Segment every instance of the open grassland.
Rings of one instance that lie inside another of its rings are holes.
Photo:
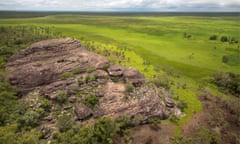
[[[233,37],[239,40],[240,36],[240,21],[239,17],[178,17],[174,16],[168,17],[141,16],[143,17],[125,16],[100,16],[78,15],[74,15],[53,15],[44,17],[17,19],[2,19],[0,22],[2,25],[21,24],[25,25],[28,24],[55,27],[57,31],[62,32],[64,36],[68,36],[78,38],[83,38],[94,41],[113,44],[119,46],[125,46],[131,49],[148,61],[155,65],[163,67],[172,67],[176,71],[187,76],[197,78],[201,78],[209,75],[217,71],[228,71],[238,73],[240,73],[240,60],[239,56],[240,51],[239,44],[230,45],[227,43],[223,43],[218,40],[214,41],[210,41],[209,36],[216,34],[219,40],[221,36]],[[231,58],[227,64],[222,63],[222,57],[225,55]],[[184,33],[192,36],[189,38],[183,38]]]
[[[7,27],[24,26],[29,27],[33,26],[41,28],[49,28],[56,34],[62,35],[58,37],[72,37],[78,39],[89,49],[103,55],[107,56],[112,62],[134,67],[141,71],[147,77],[154,80],[156,78],[162,80],[162,84],[167,83],[172,91],[173,97],[177,100],[187,103],[187,107],[183,111],[187,114],[178,123],[181,127],[193,114],[202,110],[201,104],[197,97],[201,90],[207,88],[211,90],[214,95],[221,95],[226,96],[217,90],[214,86],[209,83],[209,80],[214,73],[219,72],[230,72],[240,74],[240,16],[160,16],[151,15],[147,16],[123,15],[116,16],[106,15],[66,14],[60,14],[31,18],[4,18],[0,19],[0,27]],[[234,38],[238,43],[221,42],[221,36],[225,36],[229,39]],[[213,35],[217,35],[217,40],[212,40],[208,39]],[[123,53],[123,57],[119,57],[119,53]],[[228,61],[223,61],[224,56]]]

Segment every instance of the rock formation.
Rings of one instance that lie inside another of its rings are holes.
[[[140,72],[134,69],[116,65],[109,65],[108,61],[105,57],[98,55],[83,48],[77,40],[67,38],[65,39],[56,39],[41,41],[33,44],[10,58],[7,65],[7,69],[12,72],[9,78],[10,83],[18,87],[24,97],[28,96],[32,91],[39,90],[41,96],[45,97],[52,101],[52,108],[50,113],[57,111],[73,111],[69,114],[75,114],[75,119],[83,121],[92,120],[103,115],[114,119],[122,115],[128,116],[130,119],[140,118],[141,123],[147,123],[148,119],[154,117],[165,119],[169,117],[170,113],[178,111],[174,102],[167,94],[164,99],[158,95],[163,95],[167,91],[158,88],[153,84],[144,84],[146,80]],[[68,100],[63,104],[63,108],[57,109],[55,108],[57,98],[60,92],[63,92],[66,96]],[[91,110],[84,102],[95,95],[97,103]],[[134,87],[131,92],[126,91],[126,83],[131,83]],[[117,82],[112,80],[114,78],[120,79]]]

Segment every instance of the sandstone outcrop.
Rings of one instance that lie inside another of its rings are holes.
[[[53,102],[53,107],[60,92],[64,91],[66,95],[67,99],[62,109],[56,108],[52,108],[50,114],[60,110],[61,115],[63,113],[75,114],[75,119],[83,121],[93,119],[104,115],[114,119],[122,115],[127,116],[132,119],[140,119],[141,123],[147,123],[149,118],[156,117],[160,119],[164,119],[168,118],[171,112],[175,112],[177,109],[173,100],[168,96],[165,98],[158,97],[160,93],[164,93],[164,90],[158,88],[153,84],[144,84],[146,80],[140,72],[132,68],[128,68],[117,65],[111,65],[107,68],[105,67],[109,65],[108,61],[105,57],[98,55],[83,48],[77,40],[68,38],[64,39],[56,39],[41,41],[34,44],[14,55],[8,60],[7,68],[11,73],[9,79],[10,83],[18,87],[24,97],[34,90],[39,89],[40,95],[47,98]],[[96,101],[99,103],[92,109],[83,104],[83,100],[92,103]],[[129,92],[126,91],[126,83],[130,83],[134,85],[133,91]],[[122,79],[117,82],[111,80],[112,77]],[[94,96],[98,97],[94,99],[87,99]]]
[[[47,40],[43,41],[33,44],[27,48],[17,54],[12,56],[8,61],[7,68],[12,72],[12,76],[9,79],[11,84],[15,85],[25,92],[28,92],[39,86],[44,86],[50,84],[59,80],[62,73],[67,72],[73,71],[73,70],[78,68],[82,71],[86,71],[90,68],[95,69],[99,69],[104,67],[108,62],[104,57],[98,55],[88,51],[83,48],[78,41],[68,38],[66,39],[59,39]]]

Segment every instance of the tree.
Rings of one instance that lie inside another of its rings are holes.
[[[228,41],[228,37],[226,36],[222,36],[220,40],[222,41],[220,42],[227,42]]]
[[[217,35],[211,35],[209,39],[212,40],[217,40]]]
[[[225,54],[222,58],[222,62],[224,63],[228,63],[229,60],[227,56]]]
[[[70,116],[66,115],[64,115],[60,117],[58,121],[58,127],[60,132],[65,132],[71,129],[73,125],[73,121]]]

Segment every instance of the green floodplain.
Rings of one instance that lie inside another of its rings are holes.
[[[0,12],[0,23],[1,43],[0,48],[3,48],[9,42],[11,38],[19,42],[14,45],[20,47],[13,50],[15,53],[20,48],[24,48],[33,42],[42,39],[42,37],[47,38],[71,37],[77,39],[88,49],[98,53],[107,57],[111,62],[133,67],[139,70],[150,80],[154,80],[158,79],[158,83],[171,91],[174,99],[187,105],[184,109],[185,116],[177,121],[176,136],[181,134],[180,128],[187,123],[195,113],[201,112],[203,108],[201,102],[198,97],[198,95],[207,91],[213,95],[226,99],[237,98],[233,95],[239,95],[240,86],[234,93],[224,91],[212,82],[215,74],[222,73],[231,73],[235,75],[240,75],[240,13],[231,14],[219,13],[169,13],[78,13],[46,13],[36,12],[32,13],[24,12],[20,13],[10,12]],[[27,38],[23,33],[31,33],[32,37]],[[12,30],[16,30],[17,32],[13,32],[5,33]],[[171,121],[165,121],[166,124],[171,123]],[[121,56],[117,55],[121,52]]]

